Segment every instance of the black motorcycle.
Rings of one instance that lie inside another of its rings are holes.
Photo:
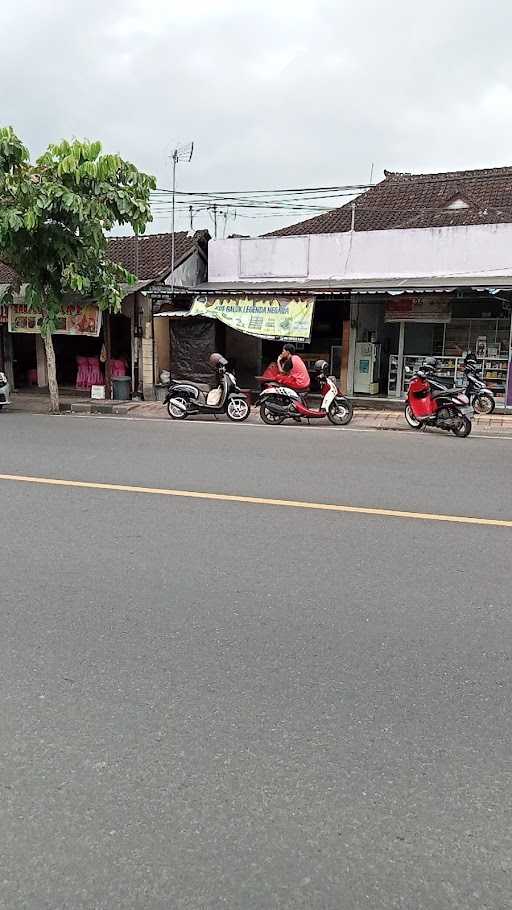
[[[492,390],[486,386],[485,381],[479,377],[480,367],[477,361],[472,357],[468,355],[463,362],[463,369],[465,380],[465,386],[464,390],[470,401],[474,409],[475,413],[488,415],[494,412],[496,404],[494,394]]]
[[[217,384],[207,393],[191,382],[183,381],[172,382],[164,402],[166,406],[170,417],[174,419],[182,419],[199,414],[226,414],[232,421],[242,422],[250,415],[250,403],[237,385],[235,375],[226,369],[228,362],[222,355],[215,353],[209,357],[210,365],[215,368]]]

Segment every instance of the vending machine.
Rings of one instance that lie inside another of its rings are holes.
[[[356,342],[354,378],[354,394],[378,394],[379,390],[380,362],[381,345],[373,342]]]

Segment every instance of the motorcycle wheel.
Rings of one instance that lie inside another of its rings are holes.
[[[230,419],[235,422],[241,422],[247,419],[250,413],[250,407],[249,403],[245,397],[241,396],[239,397],[233,397],[229,399],[227,407],[227,414]]]
[[[471,432],[472,428],[472,423],[470,419],[465,415],[461,415],[461,420],[459,424],[456,428],[451,428],[454,435],[460,438],[464,438],[468,436]]]
[[[493,413],[495,409],[495,400],[492,396],[485,394],[479,396],[475,396],[473,403],[474,411],[478,414],[489,415]]]
[[[413,429],[417,430],[421,430],[425,429],[425,422],[415,417],[409,404],[405,405],[404,415],[407,422],[409,426]]]
[[[285,419],[283,415],[275,414],[270,411],[267,404],[263,402],[260,407],[260,417],[265,424],[272,425],[278,425],[282,424]]]
[[[188,401],[186,397],[178,395],[170,398],[167,404],[168,413],[170,417],[177,420],[184,419],[188,416],[187,410],[183,411],[181,407],[175,407],[178,403],[186,408],[188,407]]]
[[[344,397],[337,397],[330,405],[327,416],[331,423],[337,426],[345,426],[351,422],[353,415],[353,407],[351,401]]]

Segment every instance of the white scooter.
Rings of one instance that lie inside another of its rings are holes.
[[[228,362],[222,355],[215,353],[209,357],[210,366],[215,367],[218,385],[206,393],[192,383],[184,381],[178,381],[172,384],[165,399],[169,415],[174,419],[184,419],[190,416],[200,414],[214,414],[225,413],[233,422],[241,422],[248,418],[250,411],[250,402],[237,385],[235,375],[226,369]]]
[[[305,392],[300,392],[276,383],[265,389],[260,393],[257,403],[260,407],[260,418],[269,425],[279,425],[286,419],[293,419],[300,424],[302,417],[308,420],[313,419],[327,418],[332,424],[339,426],[347,425],[353,418],[353,409],[351,401],[340,393],[335,377],[326,375],[329,367],[327,361],[319,360],[314,365],[323,398],[319,409],[309,407],[305,398]]]

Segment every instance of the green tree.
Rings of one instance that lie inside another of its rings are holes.
[[[100,142],[72,140],[50,145],[45,153],[32,164],[27,149],[10,127],[0,128],[0,259],[15,270],[25,287],[25,300],[29,308],[42,314],[41,330],[47,358],[51,412],[59,410],[58,390],[52,334],[68,294],[81,295],[95,299],[101,310],[119,311],[124,294],[123,287],[134,283],[135,277],[107,257],[107,233],[115,224],[128,225],[141,234],[151,219],[149,197],[156,184],[154,178],[141,172],[132,164],[115,155],[103,154]],[[12,299],[13,288],[9,288],[7,299]]]

